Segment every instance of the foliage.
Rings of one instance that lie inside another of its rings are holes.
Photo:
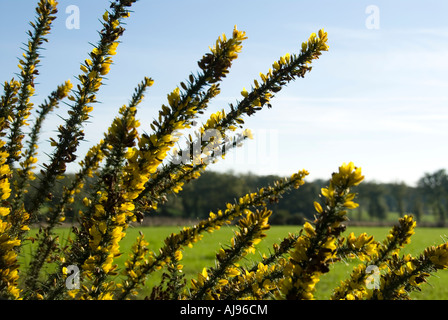
[[[28,136],[27,144],[23,143],[29,116],[34,106],[30,101],[33,96],[40,51],[57,13],[55,0],[40,0],[36,10],[37,14],[23,58],[19,60],[19,79],[5,82],[0,109],[1,156],[0,165],[0,295],[4,299],[127,299],[138,293],[154,271],[163,269],[165,274],[160,285],[154,287],[150,299],[312,299],[320,276],[330,271],[329,266],[343,258],[360,257],[365,263],[355,268],[350,278],[334,290],[334,299],[406,299],[410,291],[417,290],[431,273],[448,266],[448,243],[428,248],[417,258],[398,255],[399,249],[409,242],[416,223],[410,215],[402,217],[382,244],[365,234],[342,237],[348,212],[357,207],[352,189],[364,179],[359,168],[352,163],[344,164],[333,174],[327,187],[321,189],[321,200],[314,202],[316,219],[306,222],[298,233],[289,235],[250,269],[242,268],[238,261],[255,250],[254,246],[265,237],[272,211],[266,208],[268,203],[278,201],[287,191],[302,187],[309,172],[302,170],[226,204],[224,208],[210,212],[208,218],[168,236],[159,251],[150,251],[143,235],[137,237],[123,269],[119,270],[115,260],[121,255],[120,246],[130,224],[140,221],[167,200],[166,195],[180,192],[184,184],[199,177],[206,167],[251,136],[250,131],[236,132],[244,123],[243,117],[252,115],[264,107],[271,108],[270,99],[287,84],[311,71],[310,63],[328,49],[326,32],[321,30],[302,44],[300,54],[285,54],[248,90],[240,92],[243,98],[229,109],[213,113],[194,136],[188,136],[186,150],[175,150],[174,145],[219,92],[219,83],[226,75],[241,49],[246,35],[235,27],[230,38],[222,35],[198,63],[200,71],[167,95],[168,105],[162,105],[157,118],[150,124],[151,133],[138,132],[137,107],[154,81],[146,77],[137,86],[128,104],[123,106],[102,139],[90,149],[79,163],[80,170],[68,186],[58,184],[65,177],[67,165],[77,159],[76,150],[84,138],[83,127],[89,119],[99,91],[112,64],[120,39],[124,32],[123,23],[130,15],[130,8],[136,0],[114,0],[103,16],[100,39],[81,65],[75,88],[69,80],[58,87],[36,111],[36,118]],[[188,287],[182,272],[183,251],[202,239],[205,232],[212,232],[236,220],[238,229],[232,239],[217,252],[215,266],[203,269]],[[70,101],[68,115],[51,140],[53,150],[36,180],[35,167],[39,134],[45,118],[65,97]],[[64,219],[75,198],[83,190],[89,194],[82,201],[78,224],[73,227],[73,236],[66,243],[56,235],[55,229]],[[36,241],[29,265],[19,265],[18,258],[25,241]],[[382,270],[379,288],[369,289],[367,269],[373,264]],[[35,238],[26,237],[30,227],[43,213],[46,221]],[[62,186],[62,196],[55,200],[51,192],[56,185]],[[25,195],[30,188],[36,189],[29,203],[24,203]],[[14,165],[17,176],[11,184]]]
[[[441,224],[445,223],[448,203],[448,175],[444,169],[442,169],[432,173],[427,173],[419,180],[418,184],[424,195],[427,196],[430,203],[434,211],[438,217]]]

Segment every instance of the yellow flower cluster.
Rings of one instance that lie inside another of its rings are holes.
[[[411,286],[415,289],[419,290],[418,286],[425,281],[424,278],[430,275],[426,273],[421,273],[416,270],[420,269],[417,261],[409,254],[401,258],[399,258],[397,254],[392,254],[392,257],[389,259],[385,268],[387,273],[380,278],[380,288],[369,292],[367,296],[368,299],[383,300],[383,299],[392,300],[408,300],[410,296],[408,296]]]
[[[18,279],[19,281],[17,254],[16,249],[20,246],[21,242],[17,237],[13,235],[11,231],[12,225],[10,221],[11,209],[9,204],[5,201],[9,199],[12,192],[10,182],[12,175],[11,168],[7,163],[8,155],[6,142],[0,139],[0,298],[11,298],[18,299],[20,295],[20,290],[18,287]],[[17,94],[20,88],[21,84],[13,79],[11,82],[5,82],[4,87],[4,94],[1,99],[0,103],[0,138],[4,137],[9,126],[13,121],[13,115],[12,111],[13,107],[18,101]]]
[[[198,276],[197,280],[192,279],[190,295],[192,300],[213,299],[220,299],[220,289],[229,283],[228,279],[240,275],[237,262],[249,253],[255,253],[255,246],[266,236],[265,231],[269,229],[268,219],[272,212],[264,208],[255,212],[248,210],[245,217],[240,220],[238,226],[239,231],[235,231],[235,235],[231,240],[231,245],[227,248],[222,247],[216,255],[217,266],[208,270],[204,269]]]
[[[140,285],[144,283],[145,275],[141,273],[140,265],[148,264],[152,257],[153,253],[148,251],[150,250],[146,247],[150,244],[144,239],[143,233],[137,238],[131,249],[130,257],[125,263],[125,270],[123,270],[123,273],[134,281],[136,285],[134,289],[138,289]],[[138,291],[134,290],[130,293],[136,295]]]
[[[17,95],[21,85],[19,81],[13,79],[9,82],[5,81],[4,86],[4,94],[1,98],[0,103],[0,137],[4,137],[6,135],[5,131],[13,121],[13,117],[14,115],[13,111],[13,107],[18,101]]]
[[[308,42],[303,42],[302,45],[302,52],[313,49],[317,51],[315,52],[328,51],[329,47],[327,43],[328,39],[328,34],[322,29],[320,30],[319,30],[317,35],[314,33],[311,34],[309,39]],[[309,64],[312,60],[306,60]]]
[[[440,269],[444,269],[448,268],[448,243],[444,243],[436,247],[433,246],[426,248],[423,253],[418,258],[414,258],[410,255],[406,255],[400,258],[397,253],[393,253],[391,258],[387,261],[386,268],[387,273],[381,277],[380,289],[373,291],[369,297],[370,299],[405,300],[410,300],[409,293],[416,290],[420,291],[420,285],[426,282],[431,273]]]
[[[334,291],[331,297],[333,299],[364,299],[372,296],[372,291],[367,290],[365,283],[368,276],[366,270],[369,265],[377,266],[381,270],[382,270],[388,267],[390,255],[397,255],[402,247],[410,242],[410,237],[414,234],[414,230],[416,223],[412,216],[406,215],[404,217],[400,218],[397,225],[393,226],[383,243],[379,243],[376,248],[370,247],[371,250],[370,257],[365,257],[362,253],[359,258],[363,258],[367,262],[354,268],[349,278],[341,283]]]
[[[334,289],[334,291],[331,297],[332,300],[342,299],[353,300],[357,300],[366,298],[369,294],[366,288],[365,283],[367,276],[366,272],[367,264],[360,264],[353,269],[349,279],[342,282],[341,281],[341,285]]]
[[[162,279],[159,285],[152,288],[151,296],[150,299],[177,300],[184,299],[184,292],[182,292],[186,284],[185,275],[183,272],[183,265],[180,263],[183,258],[183,254],[181,249],[179,249],[173,241],[175,238],[168,237],[165,241],[165,246],[172,248],[167,254],[165,261],[161,264],[160,269],[163,265],[167,270],[162,275]]]
[[[107,299],[115,285],[113,282],[105,283],[105,277],[108,275],[117,275],[116,271],[117,265],[114,265],[114,259],[120,255],[119,247],[119,243],[125,235],[124,228],[119,225],[111,223],[109,226],[107,221],[101,220],[97,223],[94,223],[89,229],[89,250],[90,254],[82,266],[82,275],[84,278],[93,281],[91,286],[83,285],[81,299]],[[106,215],[101,204],[98,204],[95,218],[100,218]]]
[[[19,278],[18,271],[17,252],[14,250],[21,245],[21,241],[10,233],[12,225],[8,220],[10,213],[10,208],[3,205],[4,200],[9,199],[11,192],[9,178],[11,174],[9,166],[6,162],[8,155],[4,150],[5,142],[0,140],[0,212],[0,297],[5,298],[13,297],[14,299],[18,299],[20,294],[20,289],[18,289],[18,282]],[[9,296],[1,296],[6,293]]]
[[[368,233],[363,233],[356,237],[352,231],[347,237],[343,237],[339,242],[337,255],[341,257],[348,258],[352,259],[357,258],[362,261],[369,261],[377,252],[380,244],[374,240],[373,236],[366,235]]]
[[[399,219],[399,225],[394,226],[387,236],[382,247],[380,249],[380,255],[385,255],[389,254],[398,253],[401,248],[410,243],[412,235],[415,233],[416,222],[412,215],[405,215]]]
[[[429,259],[436,269],[444,269],[448,268],[448,243],[444,243],[444,244],[434,247],[427,248],[423,254],[423,255]]]
[[[156,135],[151,135],[151,137],[147,136],[140,137],[138,148],[134,147],[131,151],[127,153],[127,164],[124,169],[124,184],[126,187],[124,197],[127,201],[132,201],[138,197],[141,192],[145,189],[145,185],[153,173],[155,173],[170,149],[173,145],[175,141],[171,141],[171,135],[167,135],[163,138],[157,139]],[[178,123],[182,128],[184,124]],[[154,154],[154,150],[158,150],[156,154]],[[147,147],[151,144],[151,148]]]
[[[2,202],[10,197],[11,192],[9,180],[11,173],[9,165],[6,164],[7,152],[5,152],[3,148],[5,144],[5,142],[0,140],[0,199]],[[5,216],[9,214],[9,212],[6,214],[2,214],[2,216]]]
[[[264,264],[263,262],[259,262],[255,267],[250,270],[248,270],[241,268],[240,274],[236,277],[231,279],[228,284],[221,288],[219,295],[220,299],[230,300],[241,299],[256,299],[261,300],[267,298],[274,298],[273,292],[277,289],[277,280],[283,275],[283,271],[287,263],[286,258],[276,258],[275,263],[269,264]]]
[[[427,248],[420,257],[414,258],[409,254],[399,258],[398,253],[393,253],[390,259],[388,259],[385,269],[385,274],[381,275],[380,288],[370,292],[367,298],[371,299],[402,300],[410,300],[409,293],[416,290],[421,292],[420,285],[428,281],[426,279],[430,274],[438,269],[444,269],[448,267],[448,242],[436,247],[432,246]]]
[[[206,54],[198,63],[200,68],[205,71],[206,76],[205,80],[210,83],[215,83],[225,77],[231,65],[233,60],[237,58],[242,48],[242,42],[247,39],[245,31],[239,31],[236,25],[232,33],[232,38],[227,39],[226,35],[224,34],[216,40],[216,44],[210,48],[211,53]]]
[[[320,276],[329,271],[329,265],[338,259],[337,252],[338,237],[345,228],[341,223],[346,220],[347,209],[356,207],[354,201],[355,194],[350,192],[350,188],[360,183],[363,179],[360,168],[356,168],[352,162],[339,166],[339,171],[333,174],[328,187],[322,189],[321,193],[325,200],[324,207],[319,203],[315,202],[314,206],[318,214],[313,224],[306,222],[303,227],[304,233],[297,240],[294,248],[291,253],[287,264],[284,269],[284,278],[279,281],[280,292],[276,293],[278,298],[295,299],[313,299],[313,293]]]

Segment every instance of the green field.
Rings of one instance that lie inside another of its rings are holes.
[[[204,239],[196,244],[193,248],[185,248],[183,263],[184,271],[188,280],[192,277],[196,277],[197,273],[201,271],[203,267],[214,266],[215,253],[221,244],[228,244],[233,232],[232,227],[225,227],[211,234],[205,234]],[[145,234],[145,238],[150,244],[150,250],[156,250],[161,247],[165,237],[171,233],[179,231],[180,227],[143,227],[128,229],[127,235],[121,244],[123,255],[117,259],[117,263],[121,266],[127,258],[129,250],[140,230]],[[416,256],[422,252],[427,246],[441,244],[443,240],[448,238],[448,229],[434,228],[417,228],[410,244],[406,246],[402,253],[410,253]],[[344,262],[338,262],[332,266],[330,272],[321,277],[321,281],[317,284],[316,299],[328,299],[333,289],[339,282],[347,277],[356,263],[351,261],[348,265]],[[430,277],[428,283],[421,286],[423,292],[413,292],[412,298],[421,300],[428,299],[448,300],[448,270],[442,270]],[[258,252],[245,258],[242,264],[252,262],[251,260],[259,260],[261,254],[269,252],[272,244],[281,240],[290,232],[296,232],[297,228],[293,226],[273,226],[268,232],[267,238],[258,245]],[[374,236],[376,240],[383,240],[389,231],[389,227],[349,227],[346,232],[353,232],[357,235],[364,232]],[[25,246],[21,257],[22,261],[28,261],[31,250],[31,246]],[[148,282],[148,287],[158,283],[160,278],[160,274],[153,274]],[[63,238],[67,238],[69,229],[58,229]],[[149,294],[149,290],[143,294]]]

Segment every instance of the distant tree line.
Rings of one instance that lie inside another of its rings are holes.
[[[393,183],[363,182],[357,188],[359,206],[349,220],[356,221],[396,221],[396,216],[402,216],[409,213],[413,214],[418,221],[427,221],[436,226],[444,226],[448,217],[448,173],[442,169],[432,173],[427,173],[418,181],[417,186],[409,186],[402,182]],[[220,173],[211,171],[203,174],[201,178],[194,181],[185,186],[183,191],[177,195],[169,197],[169,201],[163,206],[159,208],[158,213],[163,216],[179,216],[191,218],[203,218],[208,216],[210,211],[222,209],[222,202],[232,202],[240,196],[272,183],[282,177],[273,175],[261,176],[249,174]],[[328,182],[324,180],[316,180],[307,183],[297,190],[283,196],[282,202],[270,204],[270,208],[276,213],[271,217],[272,224],[300,224],[306,219],[314,219],[315,211],[313,203],[317,198],[322,187],[326,186]],[[393,217],[388,217],[393,213]]]
[[[417,186],[409,186],[404,183],[381,183],[365,181],[357,187],[358,199],[359,206],[350,217],[350,221],[388,221],[392,212],[396,214],[389,220],[394,222],[396,215],[402,216],[408,213],[412,213],[418,221],[426,220],[437,226],[445,226],[448,216],[448,174],[444,168],[433,173],[426,173],[418,182]],[[252,174],[236,174],[231,172],[223,173],[209,171],[202,174],[201,179],[194,180],[184,186],[180,194],[168,195],[166,203],[158,208],[156,213],[151,214],[163,217],[170,217],[194,219],[201,219],[207,217],[211,210],[215,212],[219,209],[223,209],[222,204],[228,202],[234,202],[238,197],[272,183],[282,177],[274,175],[260,176]],[[282,225],[289,224],[301,224],[306,219],[314,219],[315,210],[313,204],[320,192],[321,188],[327,186],[327,181],[323,180],[309,181],[301,187],[283,196],[282,201],[270,204],[269,208],[275,212],[271,218],[272,224]],[[85,197],[89,197],[88,191],[82,191],[76,198],[71,210],[66,213],[68,222],[76,221],[77,215],[82,208],[81,200]],[[57,186],[48,196],[56,200],[61,197],[63,185],[68,187],[75,175],[68,175],[65,179],[58,182]],[[31,187],[25,199],[25,206],[29,201],[34,191]]]

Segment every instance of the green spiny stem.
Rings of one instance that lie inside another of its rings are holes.
[[[20,159],[20,151],[22,148],[22,141],[24,137],[22,130],[25,119],[29,116],[32,105],[29,100],[33,93],[34,87],[34,78],[38,73],[35,67],[38,62],[39,54],[38,52],[44,42],[48,40],[44,37],[50,30],[52,21],[56,18],[57,9],[52,7],[47,1],[41,1],[36,11],[39,15],[35,24],[31,23],[34,32],[29,31],[30,39],[28,43],[28,50],[26,50],[26,61],[22,63],[22,71],[19,75],[21,87],[18,97],[18,101],[14,115],[14,119],[11,126],[10,134],[8,137],[7,149],[9,156],[7,160],[7,164],[12,165],[13,162]]]
[[[45,169],[35,197],[31,200],[31,205],[28,211],[33,218],[42,205],[51,188],[54,185],[56,177],[64,173],[66,169],[66,164],[73,162],[76,158],[75,153],[80,142],[84,137],[84,132],[81,130],[82,124],[89,118],[82,109],[95,101],[94,95],[98,90],[96,85],[100,78],[99,69],[103,62],[103,58],[108,55],[108,47],[118,39],[125,30],[121,27],[116,30],[113,25],[113,21],[120,21],[126,11],[125,7],[135,1],[127,1],[123,0],[117,3],[113,3],[114,10],[108,22],[104,24],[104,29],[100,32],[101,38],[97,47],[101,54],[90,54],[93,59],[91,68],[92,72],[95,71],[95,76],[91,79],[85,75],[81,75],[77,78],[84,84],[78,87],[78,92],[74,93],[76,101],[69,112],[70,116],[66,121],[64,126],[59,126],[59,141],[56,145],[56,149],[51,157],[49,165],[44,165]]]

